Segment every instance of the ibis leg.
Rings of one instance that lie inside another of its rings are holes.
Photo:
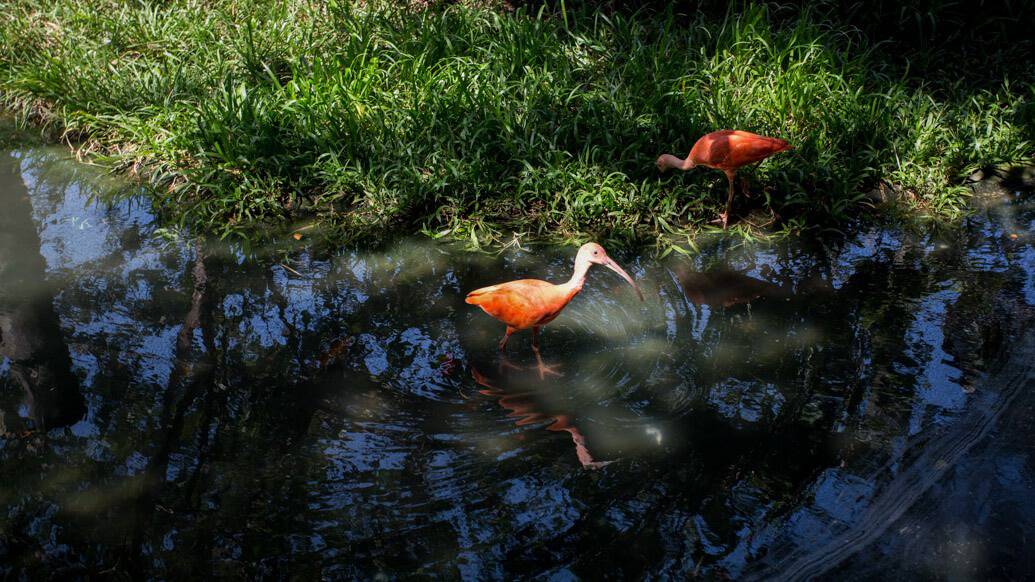
[[[735,188],[734,184],[736,171],[725,171],[729,184],[729,189],[727,203],[724,211],[720,216],[723,229],[727,227],[728,220],[730,215]]]
[[[556,366],[545,365],[541,357],[538,338],[539,334],[539,327],[532,327],[532,348],[536,358],[539,375],[541,380],[544,379],[547,374],[555,376],[561,376],[561,374],[555,370]]]
[[[505,348],[510,337],[516,330],[516,329],[508,326],[504,336],[500,342],[498,346],[498,350],[502,352]]]

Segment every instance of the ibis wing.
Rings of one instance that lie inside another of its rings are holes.
[[[500,289],[501,285],[496,285],[477,289],[467,294],[465,301],[467,304],[479,305],[491,299],[496,292]]]
[[[535,280],[521,280],[478,289],[468,294],[465,301],[470,304],[477,305],[490,315],[510,326],[520,329],[527,328],[540,319],[544,308],[545,298],[542,292],[553,285],[546,282]]]
[[[735,132],[728,136],[730,143],[730,161],[739,166],[757,162],[773,154],[789,148],[787,142],[779,139],[756,135],[745,132]]]

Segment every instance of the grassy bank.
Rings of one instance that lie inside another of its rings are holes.
[[[720,16],[664,11],[606,15],[587,9],[534,13],[453,6],[418,11],[373,3],[235,0],[146,4],[105,0],[13,0],[0,15],[0,94],[8,107],[82,147],[95,161],[143,176],[155,184],[156,200],[175,216],[223,236],[250,236],[256,226],[315,223],[334,237],[365,238],[420,229],[485,242],[509,239],[511,231],[549,239],[589,237],[644,241],[669,233],[691,233],[715,216],[723,200],[724,177],[706,169],[661,178],[652,163],[660,152],[686,153],[697,136],[714,129],[732,127],[783,137],[797,146],[793,154],[777,156],[749,173],[759,197],[740,201],[740,210],[769,201],[786,227],[834,223],[858,213],[875,185],[890,185],[915,212],[951,219],[966,205],[961,178],[980,167],[1031,160],[1035,135],[1032,78],[1005,79],[981,90],[945,81],[934,87],[907,77],[902,67],[850,27],[827,25],[809,12],[781,13],[757,5]]]

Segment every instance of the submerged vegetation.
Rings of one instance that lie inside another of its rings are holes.
[[[156,201],[174,216],[222,236],[249,236],[261,225],[313,224],[336,238],[359,239],[407,229],[466,238],[477,244],[506,241],[514,233],[544,239],[656,240],[666,234],[688,234],[702,227],[722,207],[725,177],[706,170],[660,177],[652,161],[662,152],[685,154],[698,136],[717,128],[735,128],[782,137],[797,148],[748,172],[756,196],[739,199],[740,210],[771,208],[783,228],[837,223],[872,203],[873,189],[898,193],[896,199],[922,215],[953,219],[967,204],[962,178],[981,167],[1028,162],[1035,150],[1034,93],[1030,63],[1014,73],[984,71],[980,87],[958,79],[912,76],[908,56],[888,49],[861,30],[812,9],[756,5],[721,13],[665,8],[630,13],[566,7],[512,10],[452,5],[422,9],[377,3],[236,0],[151,3],[104,0],[12,0],[0,16],[0,95],[9,109],[71,142],[99,163],[138,175],[153,183]]]

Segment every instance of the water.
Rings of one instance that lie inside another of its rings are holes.
[[[373,251],[321,256],[302,250],[268,250],[247,257],[230,246],[170,238],[141,203],[90,204],[90,198],[127,185],[69,160],[62,149],[26,146],[0,155],[0,531],[0,572],[4,578],[316,578],[433,577],[479,579],[713,578],[718,579],[1027,578],[1033,571],[1035,409],[1035,205],[1019,192],[991,198],[961,231],[926,236],[879,228],[865,229],[843,241],[760,245],[716,243],[692,258],[612,255],[641,283],[647,302],[607,269],[594,269],[583,292],[542,335],[544,361],[562,375],[539,378],[526,331],[512,338],[506,360],[494,352],[503,326],[462,300],[467,290],[515,278],[568,279],[574,248],[478,255],[418,238]]]

